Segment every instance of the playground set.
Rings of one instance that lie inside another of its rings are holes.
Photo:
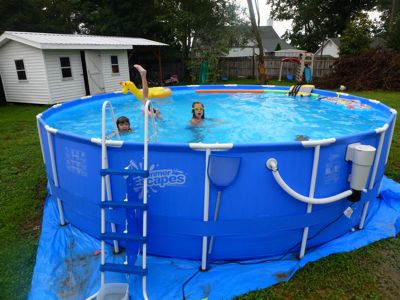
[[[282,77],[283,66],[286,65],[286,75],[288,80],[293,80],[293,75],[290,73],[288,63],[296,63],[297,65],[295,73],[295,78],[296,82],[301,83],[301,82],[310,83],[312,80],[313,71],[314,63],[314,54],[309,52],[303,52],[298,55],[298,57],[284,57],[281,61],[280,66],[279,79],[280,82]]]

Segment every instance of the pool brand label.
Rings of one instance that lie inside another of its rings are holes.
[[[180,186],[186,184],[186,175],[184,171],[177,169],[156,169],[158,166],[158,164],[151,164],[149,168],[148,187],[150,192],[157,193],[158,188],[173,187]],[[138,176],[134,178],[134,184],[133,188],[136,193],[140,193],[139,198],[143,198],[143,178]],[[138,164],[132,159],[126,169],[139,170],[143,170],[142,162]]]
[[[67,171],[83,177],[87,177],[87,163],[86,154],[85,152],[78,149],[75,149],[71,147],[65,147],[64,149],[65,161]]]

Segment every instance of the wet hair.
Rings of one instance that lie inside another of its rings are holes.
[[[128,118],[124,116],[120,116],[116,121],[117,126],[122,123],[123,123],[127,122],[130,126],[130,122]]]
[[[200,102],[198,101],[194,102],[192,104],[192,115],[193,119],[195,116],[195,112],[194,108],[196,104],[200,104],[202,106],[203,110],[202,119],[206,118],[205,117],[204,105]]]
[[[311,139],[306,135],[296,135],[295,140],[296,141],[307,141]]]
[[[152,110],[155,115],[157,112],[158,111],[160,111],[151,105],[148,106],[148,110],[150,113]]]

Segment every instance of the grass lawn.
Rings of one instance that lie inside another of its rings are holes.
[[[2,143],[0,150],[0,238],[2,242],[0,253],[0,299],[26,299],[29,292],[38,241],[40,233],[43,203],[46,195],[46,180],[37,132],[35,115],[47,108],[43,106],[8,104],[0,107],[0,139]],[[395,238],[387,239],[350,253],[337,254],[308,265],[295,274],[289,282],[280,284],[265,290],[254,291],[237,299],[382,299],[400,299],[400,236]],[[400,127],[398,118],[386,175],[400,182]],[[358,95],[379,100],[400,111],[400,92],[390,92],[373,91],[353,93]],[[252,84],[254,80],[242,80],[238,83]]]

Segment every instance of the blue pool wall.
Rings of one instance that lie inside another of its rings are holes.
[[[389,126],[386,132],[374,187],[362,196],[361,201],[352,205],[347,199],[324,205],[314,205],[312,214],[306,214],[307,204],[294,199],[281,189],[265,165],[269,158],[277,158],[281,177],[298,193],[308,196],[313,162],[314,147],[306,147],[300,142],[245,144],[236,144],[228,151],[212,151],[213,155],[241,157],[241,163],[238,175],[232,185],[223,190],[218,221],[203,222],[205,158],[205,151],[193,151],[188,144],[154,143],[149,144],[149,167],[154,169],[150,171],[149,186],[149,209],[148,250],[150,254],[169,257],[201,259],[202,235],[215,236],[211,259],[220,260],[248,259],[273,256],[298,251],[304,227],[310,227],[308,247],[319,245],[331,240],[349,231],[359,224],[363,205],[367,201],[371,201],[371,212],[378,203],[376,198],[385,168],[386,154],[388,150],[394,116],[385,105],[357,97],[360,101],[387,113]],[[61,131],[51,134],[58,180],[58,188],[54,184],[45,119],[60,110],[89,101],[104,101],[121,94],[111,93],[69,102],[46,110],[38,120],[45,166],[51,193],[61,200],[66,220],[92,236],[98,237],[100,232],[101,147],[87,138]],[[348,144],[357,142],[378,147],[380,135],[372,131],[337,138],[333,144],[321,147],[315,198],[327,197],[349,189],[348,178],[352,165],[344,159]],[[131,165],[140,168],[143,158],[143,143],[124,142],[120,148],[108,147],[109,165],[116,169]],[[125,178],[112,177],[113,201],[122,201],[127,191]],[[119,231],[124,230],[125,216],[123,212],[116,210],[108,213],[108,220],[116,223]],[[218,189],[210,184],[210,221],[213,216]],[[190,89],[213,89],[222,87],[209,85],[196,87],[173,87],[173,90]],[[272,87],[252,86],[226,86],[221,88],[268,89]],[[342,217],[344,211],[351,204],[354,212],[350,218]],[[335,92],[313,90],[322,96],[336,96]],[[140,184],[138,180],[137,192],[140,197]],[[283,90],[288,87],[274,87]],[[352,100],[356,97],[345,96]]]

